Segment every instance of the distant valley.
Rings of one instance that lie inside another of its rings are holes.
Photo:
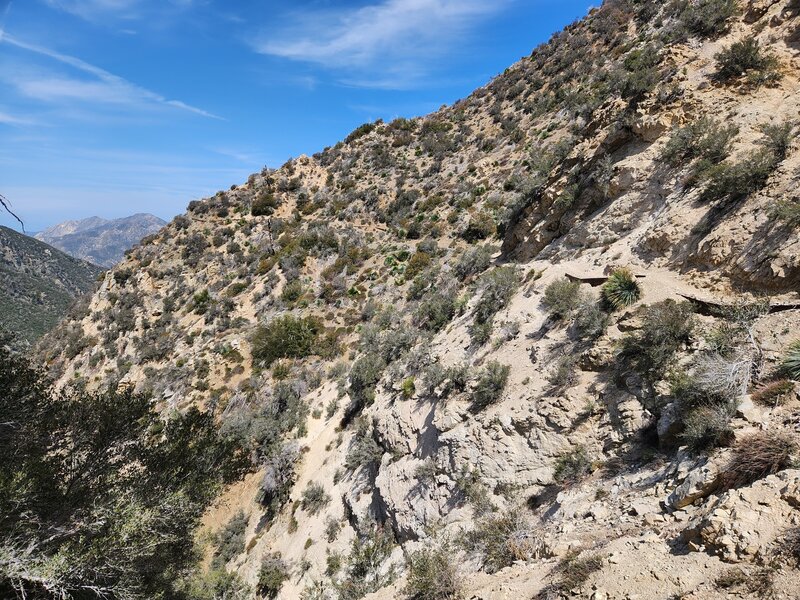
[[[38,233],[34,237],[72,256],[103,267],[112,267],[122,260],[126,251],[139,243],[141,239],[158,231],[167,223],[161,219],[149,214],[136,214],[129,217],[109,220],[98,217],[63,222]]]

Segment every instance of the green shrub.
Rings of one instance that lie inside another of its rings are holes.
[[[352,439],[351,444],[345,462],[346,469],[351,472],[355,472],[363,468],[372,471],[376,469],[380,462],[384,453],[383,449],[379,446],[375,439],[373,430],[368,421],[363,417],[359,420],[356,432]]]
[[[224,569],[225,565],[236,556],[244,551],[245,539],[245,534],[248,523],[248,518],[241,509],[235,514],[225,526],[216,536],[216,544],[217,548],[212,561],[212,569]]]
[[[480,323],[486,323],[492,320],[495,314],[508,305],[519,283],[517,271],[514,267],[501,267],[484,274],[477,283],[481,295],[475,309],[475,322]]]
[[[742,438],[735,444],[733,456],[722,474],[724,484],[728,487],[737,487],[751,484],[758,480],[778,472],[791,466],[798,449],[797,441],[791,434],[781,432],[761,431]]]
[[[466,241],[470,243],[474,243],[478,241],[483,240],[493,235],[496,230],[496,225],[491,215],[484,211],[480,211],[471,216],[465,229],[461,233],[461,237]]]
[[[682,29],[691,34],[701,37],[716,37],[728,31],[730,19],[738,13],[738,7],[735,0],[701,0],[697,1],[687,0],[682,0],[678,4],[679,9],[677,19]]]
[[[762,49],[758,41],[754,38],[748,38],[737,42],[719,52],[715,57],[717,64],[717,78],[724,82],[729,82],[745,75],[749,84],[757,86],[762,85],[770,85],[776,83],[781,77],[778,70],[779,64],[778,59],[772,54]]]
[[[212,301],[209,291],[205,289],[193,296],[192,303],[192,313],[199,315],[203,315],[207,313],[211,305]]]
[[[550,315],[557,319],[565,319],[571,316],[573,312],[579,306],[581,298],[579,293],[580,287],[579,282],[573,281],[565,277],[553,281],[545,288],[542,303],[548,311]]]
[[[325,491],[324,487],[320,484],[314,482],[310,482],[302,494],[302,508],[311,515],[315,515],[330,502],[331,498]]]
[[[282,559],[280,553],[276,553],[267,556],[263,560],[259,570],[257,588],[258,592],[263,596],[269,599],[275,599],[282,588],[285,581],[289,579],[289,574],[287,565]]]
[[[764,187],[772,173],[779,164],[773,152],[766,148],[761,148],[752,151],[740,161],[735,163],[723,162],[708,168],[701,174],[706,186],[701,194],[701,200],[706,202],[713,201],[723,201],[727,203],[732,203],[740,201]]]
[[[623,62],[624,73],[617,86],[623,98],[634,100],[639,100],[655,87],[661,78],[658,66],[660,62],[659,49],[651,44],[644,48],[631,50],[626,56]]]
[[[449,547],[445,546],[440,548],[426,549],[419,550],[411,556],[405,593],[410,600],[456,600],[463,597],[462,581],[453,559],[453,552]]]
[[[775,202],[770,211],[771,217],[785,223],[789,226],[795,228],[800,227],[800,201],[788,199],[780,199]]]
[[[349,422],[352,418],[374,402],[376,387],[381,378],[387,362],[378,354],[370,352],[357,359],[350,370],[348,392],[351,402],[345,421]]]
[[[487,365],[478,380],[475,388],[472,394],[472,411],[478,411],[499,400],[506,385],[510,372],[510,366],[501,364],[496,361],[491,361]]]
[[[291,305],[297,302],[303,296],[304,292],[303,286],[299,278],[286,283],[281,293],[281,299],[288,304]]]
[[[684,427],[681,438],[687,446],[694,451],[699,452],[715,447],[728,442],[733,434],[730,422],[732,418],[732,411],[730,406],[720,405],[702,405],[692,409],[683,419]]]
[[[616,309],[624,308],[633,304],[641,298],[641,289],[635,277],[631,271],[627,269],[617,269],[611,275],[602,287],[602,296],[605,302],[610,306]]]
[[[609,316],[607,312],[603,310],[597,302],[593,300],[590,296],[585,295],[575,312],[574,322],[575,330],[583,339],[594,340],[600,337],[604,332],[608,324]]]
[[[663,377],[675,354],[682,344],[688,343],[694,327],[693,308],[688,302],[678,303],[671,299],[646,307],[643,312],[641,328],[636,332],[627,335],[623,338],[621,358],[648,381],[654,383]]]
[[[491,263],[492,250],[490,246],[486,245],[467,248],[459,258],[453,268],[455,274],[459,279],[464,280],[471,276],[476,275],[486,270]]]
[[[272,193],[266,192],[262,192],[252,201],[251,212],[252,216],[268,216],[272,214],[277,207],[279,203],[276,197]]]
[[[787,350],[782,362],[782,370],[791,378],[795,380],[800,380],[800,339],[790,345]]]
[[[569,387],[575,383],[576,379],[576,358],[574,355],[564,354],[557,360],[556,365],[552,372],[548,376],[547,381],[556,388],[561,389]]]
[[[702,159],[707,162],[706,166],[720,162],[729,156],[732,143],[739,131],[737,125],[726,125],[710,117],[702,117],[696,121],[675,131],[668,140],[662,153],[662,158],[672,166],[679,166],[682,162],[697,159]]]
[[[580,445],[572,449],[561,453],[556,460],[554,467],[553,478],[556,482],[563,485],[577,483],[591,473],[592,465],[587,449],[584,446]]]
[[[360,536],[353,540],[350,553],[347,560],[347,568],[345,577],[337,587],[340,600],[356,600],[368,594],[376,591],[392,583],[396,576],[393,568],[383,569],[384,562],[390,557],[395,544],[394,536],[390,528],[377,526],[364,536]]]
[[[404,379],[401,384],[401,391],[403,399],[407,400],[413,397],[416,392],[415,379],[413,376],[411,376]]]
[[[792,143],[796,135],[797,123],[793,121],[788,121],[777,124],[765,124],[760,127],[762,138],[759,142],[761,146],[770,151],[775,157],[777,162],[783,161],[787,156]]]
[[[313,354],[321,333],[324,329],[320,320],[313,317],[296,318],[290,314],[276,318],[266,325],[258,327],[252,339],[252,353],[253,359],[268,367],[276,360],[283,358],[303,358]]]
[[[437,292],[428,295],[420,304],[416,313],[416,324],[422,329],[434,332],[438,332],[448,324],[456,314],[456,300],[455,295],[451,292]]]

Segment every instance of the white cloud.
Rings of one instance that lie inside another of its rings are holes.
[[[430,71],[434,60],[462,40],[468,29],[481,19],[503,9],[510,0],[385,0],[380,3],[362,7],[295,15],[292,23],[280,33],[266,36],[256,41],[253,46],[259,52],[292,60],[307,62],[346,73],[346,82],[363,87],[406,87],[420,82]]]
[[[75,69],[94,78],[90,80],[67,77],[35,77],[27,75],[13,77],[12,82],[23,95],[43,101],[53,101],[74,100],[87,102],[123,104],[142,107],[149,105],[167,106],[209,118],[222,119],[216,115],[178,100],[169,99],[157,93],[141,87],[107,71],[77,58],[19,40],[8,35],[0,35],[0,43],[6,43],[17,48],[48,58]]]
[[[35,120],[11,114],[7,112],[0,110],[0,124],[6,125],[17,126],[32,125],[37,124]]]

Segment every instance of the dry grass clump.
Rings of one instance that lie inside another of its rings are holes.
[[[760,567],[748,572],[740,567],[734,567],[725,571],[715,579],[714,584],[718,589],[749,594],[756,598],[769,598],[773,596],[774,590],[774,570],[768,567]]]
[[[798,448],[796,440],[790,434],[774,432],[757,432],[738,441],[734,449],[734,455],[723,476],[725,485],[730,488],[751,484],[758,480],[787,468],[792,464],[794,456]]]
[[[794,384],[786,379],[782,379],[767,383],[759,388],[750,395],[754,403],[766,406],[775,406],[783,404],[789,399],[789,394],[794,390]]]

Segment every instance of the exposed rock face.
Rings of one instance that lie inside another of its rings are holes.
[[[36,234],[36,238],[49,244],[72,256],[103,267],[112,267],[122,260],[126,251],[138,244],[143,238],[156,233],[167,223],[161,219],[150,214],[138,214],[128,217],[111,220],[93,217],[77,221],[69,221],[56,225]]]
[[[4,227],[0,227],[0,325],[5,329],[19,336],[21,343],[30,344],[56,325],[76,299],[92,290],[101,269],[83,261],[77,260],[43,243]]]
[[[707,550],[715,553],[727,562],[753,561],[758,558],[768,558],[768,551],[785,533],[786,529],[793,525],[797,519],[800,495],[800,471],[788,470],[754,483],[751,487],[727,491],[702,510],[705,514],[690,525],[687,531],[688,536],[696,535],[698,540]]]
[[[760,385],[778,376],[778,365],[800,329],[800,237],[793,217],[800,160],[796,139],[759,185],[735,177],[764,146],[762,126],[796,120],[800,101],[792,2],[757,3],[711,35],[695,35],[679,29],[681,3],[609,2],[463,101],[424,118],[361,126],[344,142],[311,157],[303,156],[191,207],[108,273],[86,311],[43,342],[40,352],[62,384],[124,385],[152,394],[166,410],[198,405],[214,410],[223,425],[285,413],[287,389],[297,393],[311,416],[286,436],[301,446],[287,501],[268,516],[257,485],[228,488],[208,521],[215,530],[240,507],[251,515],[247,546],[227,567],[255,584],[261,559],[277,551],[298,568],[279,596],[295,599],[314,582],[331,592],[353,572],[346,568],[331,574],[327,558],[349,554],[379,522],[398,542],[377,572],[384,574],[418,549],[459,539],[482,526],[504,531],[503,560],[490,566],[481,542],[451,551],[471,598],[517,598],[550,593],[563,576],[558,560],[581,551],[600,555],[586,581],[558,593],[612,598],[677,596],[694,589],[696,598],[723,597],[714,582],[732,559],[749,564],[769,541],[746,533],[752,525],[792,524],[789,482],[778,475],[747,489],[721,493],[717,481],[729,452],[713,444],[734,443],[747,428],[784,431],[797,422],[797,398],[769,405],[742,402],[741,389],[723,405],[710,391],[740,345],[756,356],[747,375]],[[749,35],[776,54],[783,76],[769,85],[720,82],[714,55]],[[669,162],[664,156],[680,127],[706,123],[704,116],[737,128],[725,141],[722,183],[690,154]],[[287,316],[317,318],[325,331],[307,352],[287,352],[266,367],[252,358],[277,349],[258,347],[257,324],[272,324]],[[640,294],[612,311],[600,288],[618,267],[630,268]],[[651,306],[684,308],[687,297],[698,301],[644,336]],[[332,500],[316,514],[302,510],[302,498],[311,483],[321,485]],[[62,351],[66,337],[97,340],[73,354]],[[369,597],[402,598],[403,578]],[[708,198],[712,181],[735,188],[719,199]],[[721,429],[688,428],[689,417],[699,415]],[[791,572],[776,576],[776,590],[792,590]],[[568,291],[557,303],[548,296],[552,284]],[[256,467],[272,473],[278,451]],[[758,512],[759,497],[773,504],[768,516]],[[766,293],[775,310],[753,301]],[[695,413],[714,400],[716,411]]]

